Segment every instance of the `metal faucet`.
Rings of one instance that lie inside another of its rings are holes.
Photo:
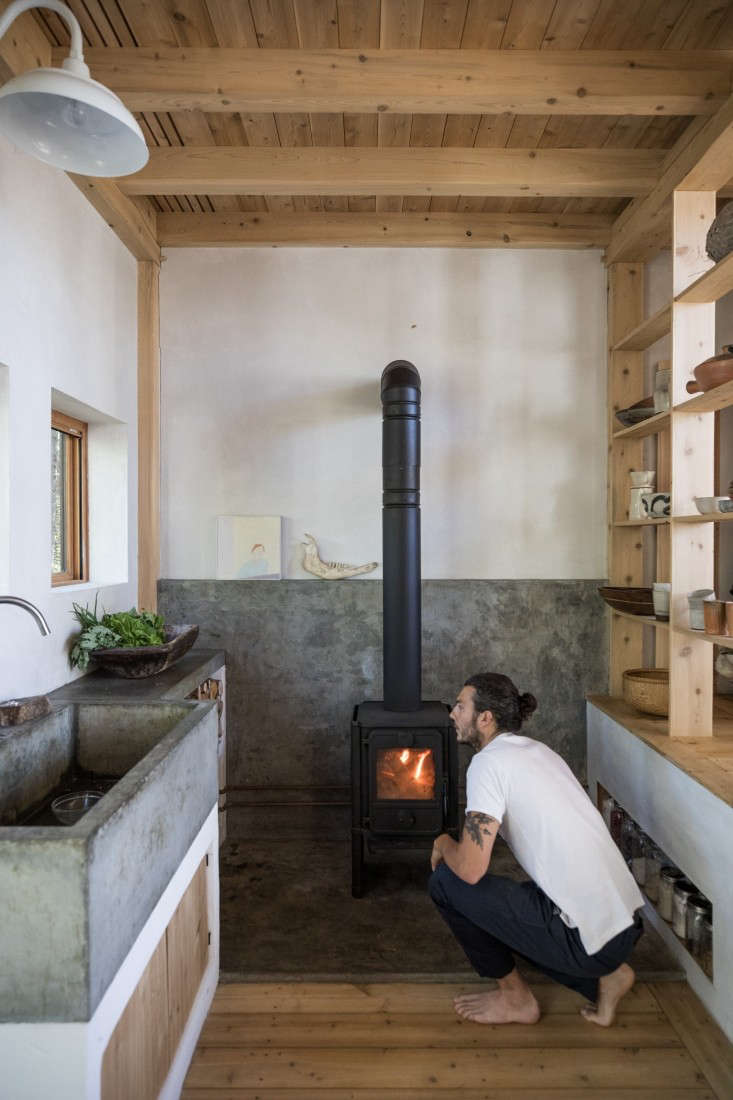
[[[46,636],[50,635],[51,631],[45,618],[41,612],[33,604],[26,600],[21,598],[7,595],[0,595],[0,604],[12,604],[24,608],[35,620],[42,635]]]

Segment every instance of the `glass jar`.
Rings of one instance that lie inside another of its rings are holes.
[[[672,917],[672,926],[675,933],[681,940],[686,941],[687,926],[686,921],[687,907],[689,899],[699,892],[689,880],[682,878],[675,883],[673,894]]]
[[[692,955],[700,958],[704,944],[704,932],[703,927],[704,921],[710,917],[712,910],[712,906],[708,899],[701,894],[696,894],[688,899],[686,914],[686,936],[688,943],[688,947]]]
[[[645,886],[646,870],[646,852],[648,845],[648,839],[644,833],[637,828],[635,832],[632,836],[632,851],[631,868],[633,876],[639,886]]]
[[[612,812],[616,804],[614,799],[609,794],[603,798],[601,805],[601,814],[608,830],[611,831],[611,818]]]
[[[618,805],[614,805],[610,813],[610,828],[611,836],[617,846],[620,850],[621,844],[621,835],[625,816],[624,812]]]
[[[675,867],[671,865],[665,865],[660,870],[659,892],[658,899],[658,910],[661,916],[668,922],[672,922],[673,896],[674,887],[676,882],[683,879],[682,873]]]
[[[703,939],[699,962],[701,967],[708,977],[712,979],[713,975],[713,929],[712,912],[708,917],[703,920]]]
[[[656,904],[658,900],[660,880],[660,872],[663,860],[662,854],[659,848],[650,843],[646,851],[645,864],[645,892],[650,901]]]
[[[634,821],[627,815],[625,815],[621,833],[621,852],[628,866],[631,867],[634,847],[638,833],[637,827]]]

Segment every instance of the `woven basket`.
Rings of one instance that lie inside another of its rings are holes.
[[[717,262],[721,260],[733,250],[733,201],[726,204],[721,210],[711,225],[706,238],[706,250],[709,257]]]
[[[664,668],[654,669],[646,669],[642,668],[626,670],[623,674],[623,696],[627,702],[642,712],[662,716],[668,716],[669,710],[669,670]]]

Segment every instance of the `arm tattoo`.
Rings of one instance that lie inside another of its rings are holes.
[[[464,829],[473,842],[477,844],[479,848],[483,848],[483,838],[492,836],[496,832],[491,826],[498,825],[498,821],[490,815],[478,812],[468,812],[465,816]]]

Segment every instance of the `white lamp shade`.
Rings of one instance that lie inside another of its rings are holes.
[[[12,79],[0,88],[0,132],[22,150],[49,164],[69,172],[98,177],[124,176],[138,171],[147,162],[149,154],[142,132],[135,119],[118,97],[103,85],[85,76],[64,69],[37,68]]]

